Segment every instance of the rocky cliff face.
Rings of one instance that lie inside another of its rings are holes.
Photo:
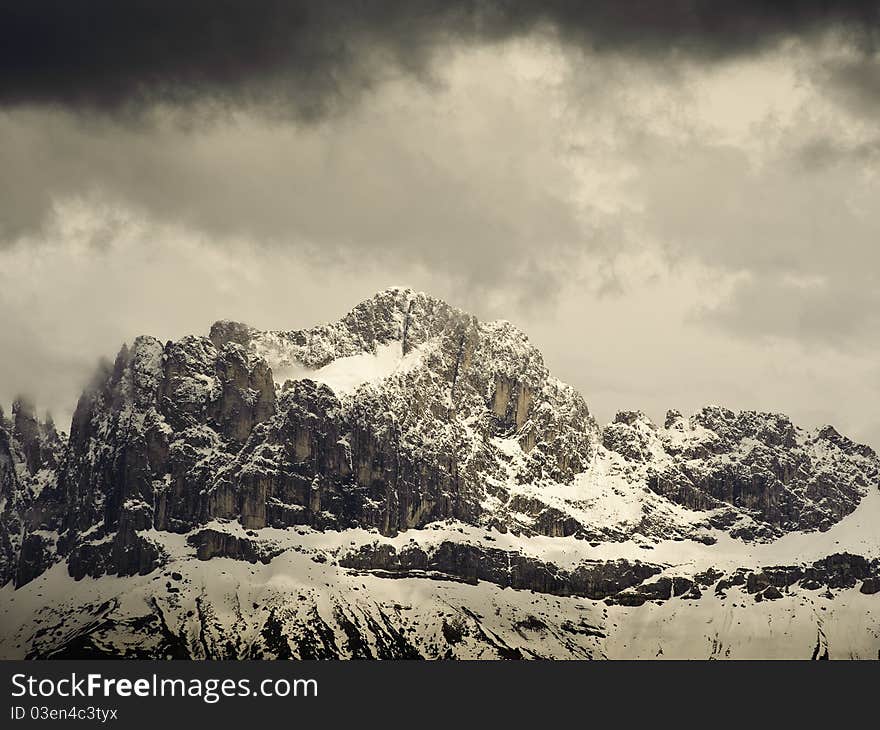
[[[711,523],[721,528],[729,528],[732,535],[746,539],[775,537],[793,530],[826,530],[854,510],[864,492],[878,484],[878,459],[870,448],[851,442],[829,426],[811,434],[794,426],[785,415],[748,411],[736,414],[725,408],[714,406],[705,408],[687,419],[675,411],[668,412],[664,428],[656,426],[642,413],[620,413],[603,431],[603,445],[619,454],[640,473],[651,490],[694,511],[712,511]]]
[[[7,419],[0,410],[0,582],[21,585],[42,572],[55,558],[57,535],[64,508],[64,501],[58,492],[57,475],[65,455],[64,444],[50,417],[41,422],[35,414],[33,405],[25,399],[18,399],[13,405],[11,419]]]
[[[336,324],[298,332],[264,333],[236,323],[217,322],[208,337],[190,337],[166,345],[144,336],[122,350],[111,368],[102,370],[75,410],[66,465],[56,478],[69,510],[60,530],[63,544],[90,575],[112,566],[121,573],[149,569],[158,553],[138,532],[151,529],[184,533],[214,518],[237,520],[248,529],[308,524],[319,529],[374,528],[387,535],[448,518],[476,524],[497,518],[483,504],[508,481],[569,480],[595,456],[600,433],[580,395],[549,377],[540,355],[517,329],[506,323],[485,324],[430,297],[393,289],[365,302]],[[348,358],[369,368],[382,347],[396,351],[377,380],[357,384],[351,392],[309,379],[308,375]],[[515,461],[495,440],[515,447],[523,456]],[[272,376],[299,367],[297,380]]]
[[[428,295],[392,288],[360,304],[338,322],[298,331],[261,331],[240,323],[217,322],[207,337],[193,336],[172,343],[141,336],[99,371],[79,402],[66,441],[24,401],[15,403],[11,420],[0,416],[0,577],[5,597],[20,596],[31,581],[89,581],[108,574],[120,582],[150,580],[175,566],[229,560],[248,565],[274,565],[309,539],[319,540],[303,570],[402,581],[481,585],[631,607],[688,595],[695,600],[711,585],[759,574],[769,581],[759,592],[835,582],[814,563],[788,565],[784,580],[755,563],[741,566],[710,558],[715,545],[773,546],[779,538],[831,532],[878,490],[878,459],[872,450],[849,441],[830,427],[807,433],[782,416],[708,407],[688,418],[671,411],[661,427],[640,413],[622,413],[601,429],[580,394],[550,375],[539,352],[508,322],[483,322]],[[318,616],[319,596],[306,591],[311,613],[291,615],[279,603],[260,626],[261,655],[359,655],[349,644],[373,645],[373,654],[432,655],[427,644],[405,640],[404,626],[390,619],[379,597],[367,606],[339,596],[334,617]],[[149,621],[161,623],[165,644],[152,650],[120,614],[111,620],[137,636],[138,652],[226,656],[218,648],[194,650],[186,638],[194,628],[184,612],[171,627],[172,609],[147,598]],[[468,644],[458,633],[487,637],[498,632],[464,611],[430,629],[454,656]],[[880,578],[875,556],[854,555],[851,589],[868,596]],[[704,557],[688,574],[668,575],[671,563],[649,554],[671,544]],[[560,654],[595,653],[597,632],[558,628]],[[85,638],[75,640],[24,639],[38,656],[83,649]],[[510,606],[510,626],[524,636],[550,629],[545,619],[523,617]],[[167,583],[175,602],[201,579],[179,569],[184,584]],[[290,648],[290,632],[307,626],[310,641]],[[218,608],[205,596],[197,600],[199,621]],[[477,643],[504,654],[495,639]],[[93,636],[86,642],[93,652],[102,641]],[[338,630],[349,639],[329,639]]]

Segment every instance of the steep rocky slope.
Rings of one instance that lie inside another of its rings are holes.
[[[652,654],[672,627],[709,617],[719,628],[713,652],[677,637],[666,649],[684,656],[740,655],[738,648],[795,656],[829,651],[876,657],[880,645],[874,595],[880,587],[878,456],[828,427],[809,433],[784,416],[707,407],[688,418],[671,410],[661,427],[637,411],[621,413],[599,428],[580,394],[550,375],[539,352],[509,322],[484,322],[424,294],[397,288],[378,293],[335,323],[300,331],[266,332],[235,322],[217,322],[208,334],[166,343],[141,336],[98,372],[77,406],[67,442],[25,402],[15,403],[12,419],[0,418],[0,614],[3,618],[2,656],[66,656],[120,653],[133,656],[256,657],[317,656],[518,656],[591,657]],[[756,616],[768,620],[767,644],[752,644]]]
[[[11,419],[7,419],[0,409],[0,582],[23,585],[41,572],[57,555],[57,539],[62,517],[63,501],[58,493],[58,474],[65,457],[64,444],[51,419],[40,421],[35,414],[33,404],[23,398],[13,404]]]

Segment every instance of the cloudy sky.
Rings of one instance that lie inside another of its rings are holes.
[[[206,330],[215,319],[230,318],[267,328],[299,328],[335,318],[380,288],[402,284],[429,291],[484,318],[503,317],[521,326],[541,349],[555,374],[579,388],[602,421],[621,409],[639,408],[660,420],[668,407],[692,411],[707,403],[787,412],[806,426],[831,422],[853,437],[880,448],[880,13],[876,2],[662,0],[528,3],[495,1],[319,2],[25,0],[0,3],[0,401],[24,392],[65,421],[96,363],[142,332],[168,339]]]

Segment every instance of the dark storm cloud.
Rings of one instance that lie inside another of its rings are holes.
[[[870,49],[876,39],[880,11],[876,2],[808,0],[721,3],[710,0],[644,0],[640,2],[551,0],[543,2],[472,0],[392,0],[387,2],[247,0],[84,0],[3,0],[0,14],[0,105],[44,103],[115,112],[134,112],[158,102],[180,105],[208,99],[223,103],[277,103],[280,110],[309,120],[329,113],[380,81],[389,70],[428,76],[437,53],[449,43],[502,41],[540,29],[551,30],[567,41],[597,50],[653,55],[677,54],[700,59],[716,59],[757,50],[786,36],[803,35],[834,26],[845,26],[860,49]],[[866,71],[857,65],[852,71],[861,78]]]
[[[863,53],[853,58],[827,63],[822,70],[819,80],[823,82],[828,92],[856,113],[865,116],[876,116],[880,109],[880,47],[873,52]]]
[[[821,171],[836,165],[858,162],[870,164],[880,159],[880,137],[867,141],[852,143],[829,137],[819,137],[806,143],[797,150],[797,159],[807,172]]]

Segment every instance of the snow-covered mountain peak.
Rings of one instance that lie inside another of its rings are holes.
[[[430,351],[444,351],[448,357],[457,358],[462,348],[479,348],[482,367],[492,374],[504,378],[520,378],[532,388],[540,388],[548,377],[540,352],[530,344],[525,334],[507,321],[480,322],[474,317],[428,294],[401,287],[391,287],[360,303],[338,321],[300,330],[260,330],[240,323],[225,321],[214,323],[209,337],[219,348],[231,342],[240,344],[267,361],[280,388],[286,380],[310,378],[326,384],[340,395],[351,393],[363,384],[374,383],[428,361],[422,355]],[[453,373],[442,373],[439,377],[458,377]]]
[[[771,601],[781,589],[818,585],[870,595],[880,580],[880,552],[866,532],[880,506],[877,455],[828,427],[811,432],[795,426],[786,415],[707,406],[689,417],[672,410],[659,425],[640,411],[623,411],[600,429],[581,394],[549,373],[541,354],[518,328],[504,320],[485,322],[424,293],[394,286],[362,302],[337,321],[305,329],[267,331],[232,321],[217,321],[207,337],[191,335],[169,343],[141,336],[99,371],[80,401],[66,442],[22,404],[0,422],[0,581],[7,584],[0,594],[22,617],[9,638],[37,655],[70,654],[72,646],[118,646],[127,631],[143,655],[221,656],[230,648],[189,641],[210,635],[212,620],[236,640],[234,655],[348,656],[359,652],[334,634],[353,636],[355,622],[374,627],[360,641],[375,655],[481,655],[523,644],[534,655],[590,656],[622,652],[598,637],[611,629],[592,608],[586,625],[571,600],[606,601],[614,609],[700,598],[710,585],[720,601],[736,587]],[[44,609],[79,627],[39,635],[30,624],[31,602],[45,593],[59,602]],[[399,607],[411,600],[387,586],[416,580],[408,594],[429,596],[414,612],[418,641],[407,644]],[[238,617],[231,626],[209,616],[212,607],[227,617],[229,596],[264,605],[267,616]],[[175,644],[151,644],[139,627],[171,619]],[[793,545],[813,563],[762,568],[759,556],[797,557]],[[466,587],[480,580],[479,594],[494,605],[492,627]],[[362,600],[324,589],[333,583],[370,586]],[[164,599],[153,599],[152,579],[179,574]],[[235,587],[216,580],[216,560],[235,577]],[[500,589],[533,590],[541,599],[519,600]],[[828,554],[831,543],[864,553]],[[436,623],[439,604],[455,614]],[[294,602],[281,586],[300,586]],[[424,590],[423,577],[434,577],[437,589]],[[146,616],[126,613],[143,603]],[[267,574],[241,565],[267,565]],[[537,600],[542,618],[529,611]]]

